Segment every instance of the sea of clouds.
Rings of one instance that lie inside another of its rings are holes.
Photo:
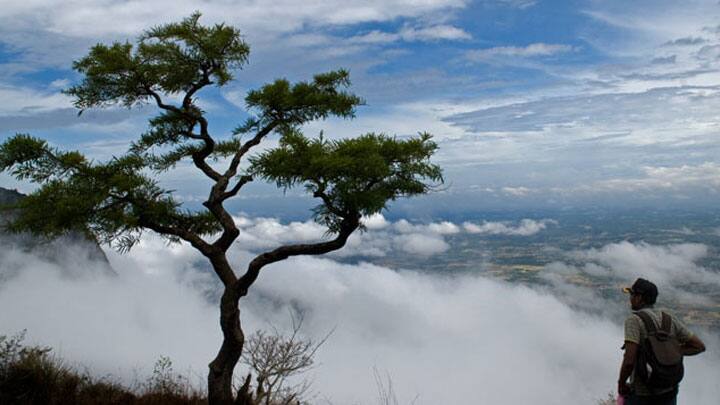
[[[378,404],[375,373],[390,377],[400,404],[531,404],[592,404],[614,389],[621,357],[622,325],[627,303],[607,301],[590,286],[570,282],[574,277],[588,274],[625,284],[642,275],[657,280],[662,291],[682,301],[697,302],[710,298],[671,287],[689,281],[720,285],[718,274],[696,263],[709,254],[707,246],[696,244],[659,246],[642,243],[619,242],[596,249],[567,252],[567,261],[552,263],[540,272],[547,282],[532,286],[507,283],[482,274],[444,275],[383,267],[360,260],[351,264],[341,261],[348,256],[373,257],[392,254],[396,251],[429,256],[447,250],[446,236],[463,232],[479,236],[497,234],[525,237],[560,224],[552,221],[417,224],[402,220],[393,223],[380,216],[365,219],[367,231],[353,236],[344,250],[322,257],[297,257],[267,267],[241,306],[244,329],[288,328],[291,310],[304,312],[303,334],[318,339],[333,331],[317,354],[317,366],[306,376],[314,381],[315,403],[348,404]],[[221,344],[216,301],[218,285],[202,257],[187,245],[170,245],[149,233],[129,255],[106,252],[117,275],[96,271],[100,264],[87,260],[51,261],[44,257],[11,249],[0,250],[0,334],[11,334],[27,328],[29,342],[52,346],[57,354],[100,375],[111,374],[129,383],[148,374],[158,356],[170,356],[177,370],[202,387],[207,365]],[[324,238],[324,229],[310,222],[283,223],[275,219],[238,216],[241,235],[230,259],[240,270],[258,253],[283,243]],[[709,352],[686,360],[687,375],[681,389],[681,403],[714,405],[720,397],[720,337],[702,328],[696,331],[707,343]]]

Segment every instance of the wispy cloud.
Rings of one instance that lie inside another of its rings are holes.
[[[705,38],[699,37],[685,37],[669,41],[664,43],[663,46],[689,46],[703,44],[709,41]]]
[[[451,25],[433,25],[435,26],[417,27],[403,27],[399,32],[387,32],[375,30],[367,33],[350,38],[350,42],[369,44],[379,44],[390,43],[398,41],[404,41],[408,42],[421,41],[456,40],[467,40],[472,38],[471,35],[462,29]]]
[[[501,222],[485,222],[479,225],[474,223],[468,222],[463,223],[463,227],[466,232],[473,234],[506,235],[525,236],[533,235],[543,230],[549,225],[557,225],[558,223],[553,220],[538,220],[524,219],[517,225]]]
[[[479,49],[468,51],[464,56],[469,60],[479,62],[499,57],[520,58],[545,57],[570,52],[574,49],[571,45],[557,44],[534,43],[526,46],[503,46],[483,49]]]
[[[581,188],[586,191],[603,192],[611,191],[616,192],[637,192],[653,190],[657,191],[665,189],[680,189],[690,187],[701,187],[720,192],[720,164],[713,162],[705,162],[699,165],[685,165],[673,167],[643,167],[644,177],[603,180]]]
[[[523,10],[532,7],[538,3],[538,1],[536,0],[496,0],[497,2],[513,7]]]

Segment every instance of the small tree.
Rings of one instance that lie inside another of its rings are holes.
[[[300,311],[291,311],[292,331],[286,335],[274,327],[272,332],[259,330],[246,339],[243,353],[240,362],[247,366],[250,371],[246,377],[244,383],[238,392],[238,396],[243,396],[246,403],[254,405],[293,405],[306,404],[305,396],[310,387],[310,383],[307,379],[295,384],[290,384],[290,379],[305,373],[311,369],[315,363],[314,356],[318,349],[326,342],[330,334],[319,340],[301,337],[300,332],[304,319],[304,313]],[[255,386],[252,390],[252,373],[255,373]]]
[[[221,87],[231,81],[235,70],[247,62],[249,48],[236,28],[222,24],[204,26],[199,24],[199,12],[184,20],[146,30],[135,45],[128,42],[92,46],[89,54],[72,65],[85,78],[67,91],[79,110],[120,104],[129,108],[148,103],[158,106],[160,114],[149,120],[149,128],[124,154],[103,162],[90,161],[78,151],[64,152],[51,147],[45,141],[20,133],[0,145],[0,170],[9,170],[17,179],[28,179],[41,186],[18,204],[22,212],[9,228],[53,237],[74,229],[89,232],[103,242],[122,251],[130,249],[144,231],[151,230],[174,242],[185,241],[207,257],[224,288],[220,301],[220,324],[224,338],[216,358],[209,364],[208,391],[210,404],[232,404],[233,371],[241,355],[245,339],[240,320],[239,304],[266,265],[297,255],[319,255],[342,248],[353,232],[362,226],[361,217],[379,212],[398,197],[428,193],[432,183],[442,182],[441,169],[428,161],[437,147],[428,133],[403,141],[377,133],[344,140],[308,139],[299,130],[304,123],[333,116],[351,118],[362,99],[343,89],[349,86],[348,71],[340,70],[316,75],[312,81],[292,84],[283,78],[248,93],[245,102],[254,115],[229,134],[220,137],[212,133],[205,112],[196,103],[197,92],[210,85]],[[224,204],[239,193],[243,186],[257,178],[269,180],[284,188],[302,185],[321,203],[314,209],[314,220],[326,226],[332,239],[316,243],[285,245],[256,256],[239,276],[227,260],[227,253],[240,233]],[[181,160],[188,160],[213,183],[201,210],[189,211],[158,183],[157,174],[173,169]],[[271,133],[280,134],[280,146],[249,159],[245,155]],[[240,169],[242,160],[251,162],[247,170]]]

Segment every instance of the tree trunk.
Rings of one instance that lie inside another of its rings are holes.
[[[215,359],[209,364],[208,387],[208,395],[209,405],[233,405],[233,371],[240,358],[244,342],[244,335],[240,325],[239,296],[231,287],[226,287],[221,299],[220,310],[220,321],[223,334],[223,343]],[[246,405],[242,400],[237,405]]]

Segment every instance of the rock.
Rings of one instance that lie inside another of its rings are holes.
[[[26,232],[20,233],[11,233],[4,230],[4,226],[10,222],[15,214],[15,210],[0,210],[0,244],[2,248],[2,254],[7,254],[13,250],[31,254],[51,263],[58,264],[64,275],[76,277],[87,274],[90,269],[94,272],[99,272],[108,275],[117,275],[97,241],[80,232],[74,231],[57,238],[49,240]],[[11,205],[17,203],[25,196],[17,191],[0,187],[0,205]]]

